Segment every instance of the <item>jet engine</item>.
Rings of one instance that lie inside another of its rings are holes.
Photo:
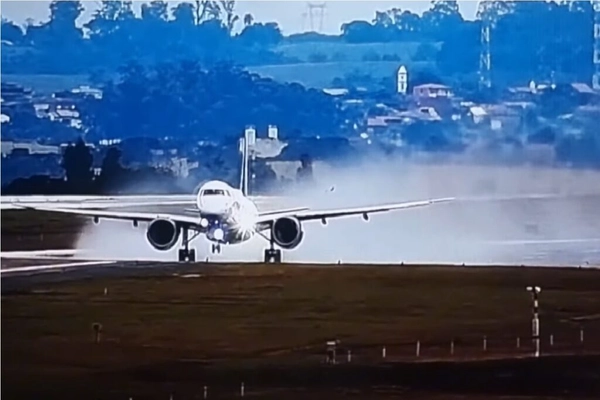
[[[304,235],[300,221],[298,219],[291,217],[283,217],[273,221],[272,232],[272,237],[274,242],[279,246],[285,249],[293,249],[299,245]]]
[[[146,236],[148,240],[153,247],[158,250],[165,251],[170,249],[177,243],[181,231],[173,221],[166,219],[156,219],[149,223]]]

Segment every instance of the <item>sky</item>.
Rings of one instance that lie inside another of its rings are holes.
[[[341,24],[354,20],[372,20],[376,11],[387,10],[395,7],[420,13],[429,8],[430,0],[397,1],[363,0],[358,1],[338,0],[323,1],[313,0],[313,4],[326,4],[322,33],[339,34]],[[310,18],[306,15],[308,1],[286,0],[239,0],[236,5],[236,10],[239,15],[252,14],[257,22],[266,21],[277,21],[284,34],[288,34],[311,30]],[[29,17],[37,22],[48,20],[49,15],[49,7],[50,0],[27,1],[23,0],[0,0],[1,16],[20,24],[24,24]],[[458,2],[463,16],[468,19],[474,19],[478,2],[462,0]],[[82,24],[90,18],[100,1],[83,1],[85,10],[78,23]],[[314,22],[314,30],[319,30],[319,19],[315,13]],[[134,7],[138,13],[143,1],[134,1]],[[180,1],[168,1],[172,6],[176,5]]]

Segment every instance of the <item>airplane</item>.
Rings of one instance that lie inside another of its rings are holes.
[[[304,236],[302,224],[309,221],[319,220],[325,225],[329,219],[357,215],[361,215],[367,222],[370,214],[425,206],[453,200],[455,198],[445,198],[374,206],[316,211],[303,207],[264,212],[260,212],[254,201],[248,197],[248,147],[247,140],[241,138],[243,158],[239,188],[234,188],[225,182],[214,180],[201,185],[195,200],[194,215],[183,215],[167,213],[137,212],[76,208],[47,207],[32,205],[16,205],[16,207],[51,212],[65,213],[92,217],[96,224],[101,218],[131,221],[136,228],[139,222],[148,222],[146,237],[151,246],[160,251],[169,251],[181,240],[181,246],[178,253],[178,262],[194,262],[196,258],[195,249],[190,249],[188,244],[202,233],[211,243],[211,253],[221,253],[222,245],[235,245],[249,240],[256,234],[266,239],[270,245],[264,252],[264,263],[281,263],[281,251],[274,246],[287,250],[294,249],[300,244]]]

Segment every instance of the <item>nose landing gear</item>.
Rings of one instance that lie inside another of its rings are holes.
[[[221,245],[217,243],[213,243],[211,246],[211,253],[214,254],[220,254],[221,252]]]

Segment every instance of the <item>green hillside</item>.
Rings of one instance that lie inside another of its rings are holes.
[[[389,56],[395,56],[401,61],[405,62],[413,59],[421,43],[409,42],[385,43],[364,43],[354,44],[342,42],[308,42],[306,43],[282,44],[275,49],[280,52],[285,56],[297,58],[302,61],[310,61],[311,55],[317,53],[324,54],[332,61],[363,61],[363,57],[375,54],[379,57]],[[435,48],[439,48],[438,44],[434,44]]]
[[[88,76],[84,75],[73,75],[23,74],[2,74],[1,77],[2,82],[16,83],[32,89],[37,93],[44,94],[50,94],[54,92],[69,89],[83,85],[89,84]]]
[[[422,45],[414,42],[350,44],[341,42],[326,42],[284,43],[274,49],[289,58],[299,60],[299,62],[291,64],[259,66],[248,68],[252,71],[277,80],[289,82],[298,82],[304,85],[319,88],[331,86],[332,80],[353,73],[364,75],[369,74],[377,81],[385,77],[392,78],[400,65],[406,65],[410,72],[434,67],[433,59],[440,46],[436,43]],[[87,75],[41,75],[19,74],[2,74],[2,81],[18,83],[27,87],[33,88],[36,92],[45,94],[71,88],[89,83]]]
[[[354,61],[352,62],[335,62],[313,63],[306,63],[252,67],[251,70],[264,76],[272,78],[276,80],[288,82],[297,82],[307,86],[319,88],[330,87],[333,79],[337,77],[342,78],[346,75],[353,73],[370,74],[376,82],[384,78],[393,78],[397,70],[401,63],[394,61],[379,61],[369,62]],[[402,64],[407,66],[409,72],[429,68],[435,66],[431,63],[425,62],[409,62]]]

